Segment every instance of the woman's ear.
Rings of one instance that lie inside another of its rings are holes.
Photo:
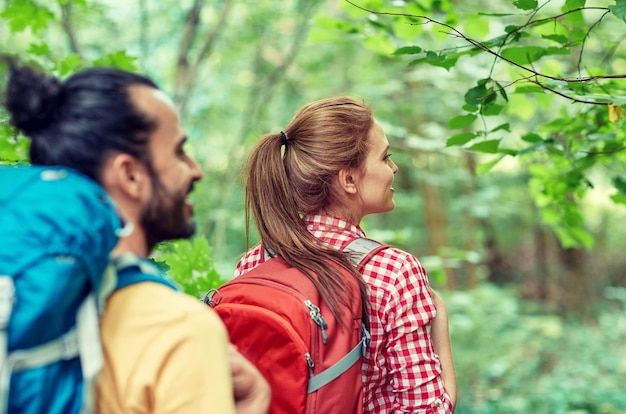
[[[349,194],[357,194],[357,176],[355,170],[351,168],[344,168],[339,171],[338,178],[339,187],[344,191]]]

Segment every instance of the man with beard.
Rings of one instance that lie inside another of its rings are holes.
[[[200,167],[184,148],[186,137],[173,104],[149,78],[121,70],[104,68],[87,69],[72,76],[63,82],[25,67],[12,67],[7,93],[7,107],[11,115],[11,123],[31,139],[30,156],[34,165],[59,165],[72,168],[100,183],[118,206],[129,234],[122,237],[113,252],[113,261],[135,263],[130,267],[122,268],[118,275],[120,288],[109,297],[100,327],[104,354],[104,364],[98,384],[98,410],[102,413],[265,413],[269,402],[269,388],[256,369],[229,345],[226,330],[217,316],[199,301],[177,292],[166,276],[146,258],[159,241],[190,237],[194,233],[193,206],[188,198],[195,182],[202,178]],[[150,280],[134,283],[126,279],[138,273]]]

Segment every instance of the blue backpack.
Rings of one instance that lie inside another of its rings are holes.
[[[157,269],[145,271],[148,266],[135,256],[124,255],[122,260],[110,261],[110,253],[125,230],[114,204],[102,187],[90,179],[68,168],[28,166],[24,167],[0,167],[0,413],[57,413],[62,414],[89,413],[94,411],[93,384],[102,364],[102,353],[98,329],[98,318],[109,294],[122,286],[146,280],[167,282]],[[118,285],[118,274],[127,276],[124,283]]]

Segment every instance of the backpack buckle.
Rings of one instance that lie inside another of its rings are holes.
[[[221,299],[221,295],[218,289],[211,289],[209,290],[208,290],[203,300],[203,302],[211,307],[215,307],[216,306],[220,303]],[[216,296],[216,299],[214,299],[214,296]]]

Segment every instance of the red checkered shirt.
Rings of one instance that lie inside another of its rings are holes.
[[[441,366],[438,356],[434,353],[430,336],[430,322],[437,312],[429,291],[429,286],[425,270],[415,257],[399,249],[391,247],[378,252],[364,267],[362,274],[369,287],[370,299],[370,320],[371,342],[364,356],[363,368],[364,390],[364,413],[370,414],[399,413],[447,414],[452,412],[449,396],[445,393],[441,373]],[[362,229],[341,219],[319,215],[307,216],[307,228],[319,241],[340,250],[356,237],[366,237]],[[235,277],[245,273],[264,261],[262,246],[258,245],[246,253],[237,265]]]

